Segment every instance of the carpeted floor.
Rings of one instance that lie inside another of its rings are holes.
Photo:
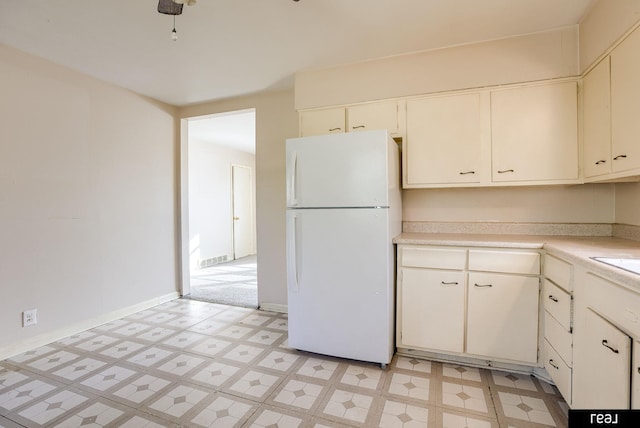
[[[195,300],[251,308],[258,308],[257,289],[256,256],[253,255],[225,263],[216,265],[199,271],[191,276],[191,293],[183,297]]]

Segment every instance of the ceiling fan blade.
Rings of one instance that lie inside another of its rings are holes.
[[[183,4],[178,4],[171,0],[159,0],[158,7],[158,12],[163,14],[172,15],[178,15],[182,14]]]

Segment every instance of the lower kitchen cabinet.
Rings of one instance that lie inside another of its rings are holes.
[[[401,342],[404,346],[460,353],[463,352],[464,338],[464,315],[465,277],[464,272],[460,271],[433,270],[409,268],[403,268],[400,273],[402,280],[402,289],[399,297],[402,310],[400,321],[403,327],[401,334]]]
[[[411,245],[398,245],[397,347],[402,350],[430,352],[480,360],[531,365],[537,364],[540,252],[514,249],[446,247]]]
[[[582,340],[576,341],[574,352],[575,363],[582,376],[574,377],[574,403],[585,409],[628,409],[630,402],[630,384],[631,338],[592,310],[587,309],[582,327],[587,334],[580,336]]]
[[[526,362],[533,364],[537,363],[539,278],[531,276],[509,275],[488,273],[470,272],[468,287],[467,336],[467,353],[496,358]]]

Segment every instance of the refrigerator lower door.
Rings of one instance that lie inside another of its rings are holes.
[[[393,263],[394,255],[389,228],[388,209],[305,209],[287,211],[287,267],[289,334],[289,346],[296,349],[345,358],[388,364],[394,352],[394,282]]]

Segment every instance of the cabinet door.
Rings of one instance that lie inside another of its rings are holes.
[[[333,133],[345,133],[345,108],[330,108],[326,109],[304,111],[300,113],[300,136],[304,137],[308,136],[321,135]]]
[[[577,408],[586,409],[628,409],[630,404],[630,371],[631,339],[625,334],[591,310],[587,308],[584,318],[583,331],[574,341],[574,354],[573,403]]]
[[[640,341],[635,340],[633,344],[633,350],[634,348],[633,357],[633,363],[631,368],[632,372],[632,383],[633,387],[632,392],[632,402],[631,408],[633,409],[640,410]]]
[[[416,99],[407,101],[407,141],[405,147],[406,185],[412,185],[446,183],[476,183],[480,181],[481,173],[481,118],[479,93],[462,95]]]
[[[640,111],[640,57],[640,31],[635,31],[614,50],[611,55],[611,64],[612,152],[612,168],[614,172],[623,171],[640,167],[640,120],[638,120],[638,111]]]
[[[394,101],[388,102],[372,103],[349,107],[347,110],[347,132],[353,132],[367,130],[386,129],[391,134],[396,134],[399,132],[398,119],[398,103]]]
[[[465,276],[463,271],[449,271],[403,268],[401,274],[400,305],[399,316],[400,334],[398,346],[412,348],[412,347],[451,352],[463,352],[464,331],[465,283]]]
[[[610,89],[610,62],[608,56],[586,75],[583,81],[583,110],[584,152],[584,177],[593,177],[611,172],[611,122]]]
[[[491,93],[492,155],[492,181],[497,182],[542,181],[576,181],[578,176],[577,101],[577,87],[575,82],[569,82],[496,91]]]
[[[537,363],[539,282],[539,278],[514,275],[505,275],[470,272],[468,282],[467,346],[468,353],[495,358],[533,363]]]

